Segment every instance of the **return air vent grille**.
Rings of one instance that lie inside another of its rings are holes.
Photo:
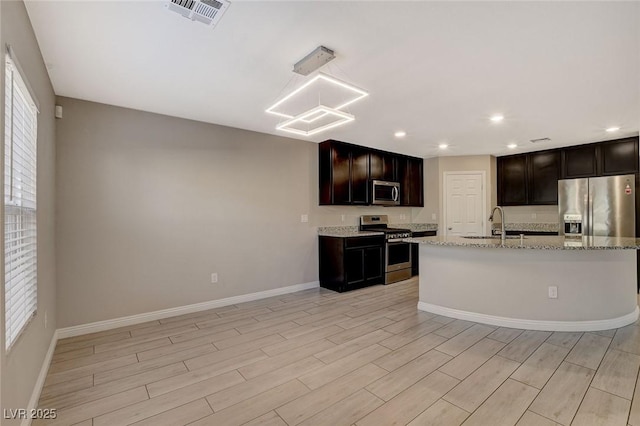
[[[230,2],[226,0],[169,0],[167,5],[168,9],[194,21],[198,21],[211,26],[215,26],[222,16],[230,4]]]
[[[195,3],[195,0],[171,0],[172,3],[187,9],[192,10]]]
[[[530,140],[531,143],[537,143],[550,142],[551,140],[550,138],[546,137],[544,138],[539,138]]]

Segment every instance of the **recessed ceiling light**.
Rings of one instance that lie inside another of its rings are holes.
[[[504,117],[504,116],[500,114],[496,114],[492,116],[491,115],[490,119],[492,122],[497,123],[503,121]]]
[[[448,144],[444,143],[440,143],[442,144],[439,144],[439,148],[442,149],[446,149],[448,148]]]
[[[620,130],[620,127],[611,127],[606,129],[606,132],[612,133],[617,131]]]
[[[514,143],[511,143],[506,146],[510,149],[514,149],[517,148],[518,145]]]
[[[406,132],[404,131],[396,131],[394,134],[395,137],[398,138],[402,138],[406,136]]]

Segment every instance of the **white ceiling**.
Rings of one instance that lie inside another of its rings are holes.
[[[291,71],[294,63],[321,44],[335,50],[338,58],[322,69],[369,91],[371,95],[348,108],[357,120],[308,139],[318,142],[331,138],[418,156],[513,153],[505,147],[512,141],[520,145],[514,152],[577,144],[638,134],[640,117],[640,2],[490,2],[234,1],[215,29],[186,19],[165,9],[165,1],[27,1],[26,5],[57,95],[66,96],[268,133],[290,136],[274,129],[281,119],[263,112],[280,96],[285,86],[305,81]],[[494,113],[504,113],[504,123],[494,124],[487,119]],[[529,139],[551,137],[551,143],[532,145]],[[402,140],[396,140],[392,133],[401,129],[409,134]],[[615,135],[603,131],[610,126],[622,127]],[[451,145],[445,153],[437,148],[442,141]]]

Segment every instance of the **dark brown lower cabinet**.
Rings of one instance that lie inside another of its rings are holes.
[[[319,274],[321,287],[341,292],[377,284],[384,284],[384,236],[360,237],[339,237],[319,236]]]
[[[413,243],[411,245],[412,267],[412,276],[416,276],[419,275],[419,244]],[[412,237],[416,238],[423,237],[436,236],[438,232],[434,231],[422,231],[418,232],[413,232]]]

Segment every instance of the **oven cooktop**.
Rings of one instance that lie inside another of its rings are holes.
[[[388,226],[388,215],[366,215],[360,217],[360,230],[365,231],[384,232],[386,239],[394,239],[411,237],[411,230],[404,228],[393,228]]]

